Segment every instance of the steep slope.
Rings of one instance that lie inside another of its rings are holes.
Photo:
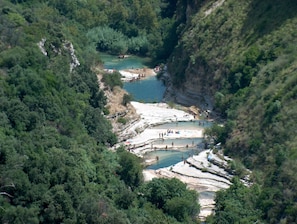
[[[138,223],[196,223],[196,214],[199,210],[196,192],[188,190],[184,184],[177,180],[162,180],[162,184],[156,184],[150,193],[142,181],[142,167],[138,157],[122,149],[114,153],[108,148],[116,143],[117,139],[110,123],[106,118],[108,110],[107,98],[99,87],[94,68],[101,64],[98,53],[86,35],[93,28],[98,31],[107,26],[125,32],[126,37],[136,36],[149,30],[151,47],[158,49],[162,42],[158,35],[159,31],[156,17],[161,13],[160,1],[124,1],[118,0],[92,1],[68,0],[64,1],[48,0],[0,0],[0,223],[33,223],[115,223],[119,224]],[[135,38],[132,45],[139,49],[139,38]],[[150,54],[156,54],[156,50],[151,48]],[[171,21],[166,20],[169,25],[165,30],[170,28]],[[161,192],[156,198],[154,192]],[[125,38],[125,45],[129,42]],[[148,54],[148,47],[144,51]],[[161,198],[163,204],[158,203]]]
[[[203,1],[201,6],[188,22],[185,31],[168,64],[168,70],[171,75],[174,93],[172,95],[178,102],[195,104],[203,108],[213,109],[227,119],[232,128],[227,137],[225,147],[225,152],[239,159],[248,167],[253,169],[255,182],[261,187],[261,193],[255,206],[263,211],[262,219],[270,223],[277,223],[281,220],[292,223],[297,221],[296,187],[297,181],[293,174],[297,172],[296,161],[296,126],[297,108],[296,104],[297,78],[296,68],[297,64],[297,51],[296,47],[297,37],[295,30],[297,23],[297,3],[289,0],[265,1],[255,0],[241,1],[228,0],[224,1]],[[192,102],[186,102],[191,98]]]

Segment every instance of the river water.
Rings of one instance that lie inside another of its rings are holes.
[[[170,146],[174,143],[174,146],[178,146],[178,149],[172,150],[161,150],[157,148],[156,151],[150,152],[144,155],[144,158],[159,158],[158,162],[147,167],[149,169],[157,169],[170,166],[182,161],[190,156],[198,153],[197,145],[201,144],[202,138],[186,138],[182,139],[177,139],[163,140],[165,141],[158,140],[152,143],[155,145],[163,146],[162,149],[166,145]],[[166,88],[161,81],[156,79],[156,77],[150,77],[137,81],[124,83],[124,88],[127,92],[133,96],[133,100],[146,103],[151,102],[161,102]],[[104,68],[108,69],[112,69],[121,70],[133,68],[141,68],[146,67],[150,61],[146,58],[142,58],[135,56],[130,56],[124,59],[120,59],[116,56],[111,55],[103,53],[99,53],[104,63]],[[180,122],[168,123],[157,126],[154,128],[169,129],[173,129],[177,127],[185,129],[199,129],[211,126],[211,122],[205,121],[192,121],[190,122]]]
[[[163,83],[155,77],[153,76],[152,76],[145,79],[140,80],[132,82],[125,82],[123,88],[132,95],[133,99],[134,100],[140,102],[147,102],[145,103],[154,102],[159,102],[163,99],[163,95],[165,91],[165,87]]]
[[[191,156],[196,155],[204,149],[203,138],[184,138],[182,139],[155,140],[152,144],[162,148],[156,148],[156,151],[149,152],[144,155],[144,159],[151,159],[158,158],[157,162],[145,168],[155,170],[166,167],[169,167],[183,161]],[[124,83],[124,89],[133,96],[133,100],[140,102],[161,102],[166,88],[161,81],[156,79],[156,77],[149,77],[145,79],[133,82],[128,82]],[[109,69],[123,70],[126,69],[148,67],[149,59],[132,56],[124,59],[120,59],[115,56],[113,56],[106,54],[99,54],[104,62],[104,68]],[[175,122],[163,124],[153,128],[162,129],[173,129],[177,128],[188,129],[203,129],[211,126],[212,122],[200,120],[199,121],[181,122]],[[215,195],[215,192],[209,191],[203,191],[199,193],[199,199],[214,199]],[[167,150],[163,150],[167,145],[169,146]],[[171,147],[173,145],[176,147]]]
[[[140,102],[152,103],[153,102],[160,102],[163,98],[164,93],[166,88],[162,81],[157,79],[157,78],[153,76],[145,79],[135,81],[131,82],[125,82],[123,87],[133,98],[133,100]],[[104,63],[104,68],[108,69],[125,70],[123,69],[140,68],[147,67],[151,60],[147,58],[143,58],[135,56],[130,56],[124,59],[120,59],[116,56],[102,53],[100,55]]]

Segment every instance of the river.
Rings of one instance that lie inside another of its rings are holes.
[[[158,162],[147,167],[149,169],[157,169],[170,166],[182,161],[192,155],[198,153],[196,146],[202,142],[202,138],[184,138],[182,139],[179,138],[162,141],[158,140],[153,142],[152,144],[161,146],[154,151],[144,154],[144,159],[154,158],[158,158]],[[161,102],[166,88],[163,83],[154,76],[147,77],[149,78],[131,82],[125,82],[123,87],[127,92],[133,96],[133,100],[146,103],[152,102],[156,103]],[[123,70],[133,68],[140,68],[147,67],[150,61],[148,58],[143,58],[135,56],[130,56],[124,59],[121,59],[115,56],[103,53],[100,53],[101,57],[104,63],[104,68],[109,69]],[[198,130],[210,126],[212,122],[202,121],[194,121],[190,122],[181,122],[167,123],[153,127],[159,129],[174,129],[178,127],[185,129],[196,129]],[[171,145],[178,146],[178,150],[161,150],[166,145]]]
[[[162,81],[157,79],[156,76],[151,76],[147,78],[131,82],[124,82],[123,88],[132,96],[135,101],[148,103],[149,102],[158,102],[162,101],[164,93],[166,88]],[[100,56],[104,63],[104,68],[109,69],[122,70],[134,68],[134,69],[148,67],[151,60],[147,58],[143,58],[135,56],[130,56],[126,58],[121,59],[113,55],[106,54],[101,52]]]
[[[205,156],[203,158],[200,162],[195,160],[196,156],[200,156],[204,147],[203,138],[186,138],[181,136],[176,138],[164,139],[161,138],[153,140],[150,144],[151,146],[149,152],[145,153],[141,153],[145,161],[155,161],[154,163],[149,165],[144,172],[154,175],[161,171],[166,173],[171,171],[166,171],[166,167],[173,168],[174,173],[171,173],[170,175],[178,173],[180,179],[199,192],[199,202],[201,206],[201,210],[200,217],[204,218],[211,213],[211,209],[213,208],[215,193],[218,189],[227,188],[216,175],[212,175],[193,168],[192,166],[184,167],[177,164],[185,164],[185,160],[187,159],[194,162],[198,166],[207,166],[204,170],[214,168],[216,167],[210,165]],[[124,83],[124,89],[132,95],[133,95],[135,101],[144,103],[153,102],[157,103],[162,101],[165,90],[165,87],[162,82],[156,79],[156,77],[149,77],[149,78],[137,81]],[[150,60],[133,56],[123,59],[118,59],[117,57],[104,54],[103,57],[104,65],[106,69],[114,69],[121,70],[135,68],[145,68]],[[191,120],[193,121],[179,122],[171,122],[149,128],[154,129],[173,131],[174,135],[175,134],[182,130],[194,131],[201,130],[212,125],[212,122],[201,120]]]

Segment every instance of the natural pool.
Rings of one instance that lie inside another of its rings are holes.
[[[189,147],[193,147],[197,148],[197,145],[201,143],[204,140],[201,138],[179,138],[175,139],[166,139],[162,140],[162,139],[155,140],[152,144],[152,145],[156,145],[161,147],[164,148],[166,147],[164,146],[168,146],[168,148],[173,147],[171,146],[178,147],[187,148],[187,146]]]
[[[161,102],[166,88],[162,81],[158,80],[155,76],[152,76],[145,79],[140,80],[131,82],[125,82],[124,85],[124,89],[128,92],[133,96],[133,100],[141,102]]]
[[[131,82],[125,82],[123,87],[127,92],[133,96],[133,100],[141,102],[160,102],[162,99],[166,88],[162,81],[159,80],[154,76],[144,79],[140,80]],[[133,56],[132,55],[124,59],[120,59],[116,56],[104,53],[100,53],[101,58],[104,63],[104,67],[107,69],[112,69],[121,70],[135,68],[141,68],[146,67],[150,61],[150,59]]]
[[[154,159],[158,157],[158,161],[154,164],[151,165],[145,168],[150,169],[156,170],[160,168],[168,167],[176,164],[188,158],[194,154],[192,153],[197,153],[197,149],[191,148],[193,149],[188,148],[187,150],[174,150],[170,149],[166,150],[158,150],[151,152],[148,153],[143,157],[148,158],[152,158]]]
[[[162,124],[154,127],[152,128],[161,129],[170,129],[175,128],[192,129],[207,128],[211,126],[213,123],[213,122],[205,120],[194,120],[192,121],[186,121],[174,122]]]
[[[203,138],[181,138],[177,139],[172,139],[156,140],[151,144],[160,146],[160,149],[156,148],[156,151],[150,152],[145,155],[145,158],[154,158],[158,157],[159,159],[157,163],[149,166],[148,169],[157,169],[170,166],[182,161],[192,155],[197,154],[200,149],[201,152],[201,147],[196,146],[201,145]],[[161,81],[157,80],[156,77],[149,77],[146,79],[140,80],[133,82],[128,82],[124,83],[124,89],[133,96],[133,100],[141,102],[161,102],[166,88]],[[143,58],[135,56],[130,56],[124,59],[120,59],[116,56],[103,53],[99,53],[106,69],[113,69],[120,70],[134,68],[141,68],[146,67],[150,61],[148,58]],[[152,128],[160,129],[200,129],[210,127],[212,122],[202,120],[200,121],[175,122],[159,125]],[[160,150],[161,148],[165,149],[165,146],[168,146],[168,150]]]
[[[144,156],[144,159],[154,159],[158,158],[157,162],[154,164],[148,166],[147,169],[152,169],[156,170],[157,169],[171,166],[188,158],[193,155],[196,155],[202,150],[197,147],[198,143],[199,144],[204,140],[201,138],[184,138],[182,139],[171,139],[157,140],[152,143],[152,146],[156,145],[159,147],[156,147],[154,151],[146,153]],[[167,150],[164,150],[165,146],[168,146]]]
[[[190,156],[195,155],[202,151],[204,147],[203,138],[180,138],[176,139],[160,139],[156,140],[152,143],[152,147],[157,146],[156,151],[147,153],[144,159],[155,158],[158,156],[159,159],[157,163],[146,167],[149,169],[157,169],[166,167],[171,166],[186,159]],[[151,128],[156,129],[192,129],[190,130],[197,129],[201,129],[209,127],[214,123],[209,121],[203,120],[193,120],[195,121],[174,122],[158,125]],[[167,145],[167,150],[158,150],[158,147],[164,149]]]

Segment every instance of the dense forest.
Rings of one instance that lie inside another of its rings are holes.
[[[176,2],[153,0],[100,1],[90,0],[86,1],[72,0],[61,1],[53,0],[0,0],[0,157],[0,223],[7,223],[142,223],[196,223],[196,216],[199,211],[196,192],[187,189],[186,185],[176,179],[168,180],[155,180],[149,183],[143,183],[142,170],[139,159],[123,149],[114,152],[108,149],[117,142],[117,137],[111,130],[111,126],[104,116],[109,111],[105,108],[106,98],[98,83],[94,68],[101,65],[99,50],[114,54],[129,53],[148,56],[158,60],[163,60],[171,53],[172,47],[177,41],[176,36],[172,35],[177,23],[174,14]]]
[[[228,190],[217,192],[215,214],[208,218],[207,223],[297,223],[297,162],[296,128],[297,112],[296,34],[297,20],[297,2],[290,0],[248,0],[244,1],[228,0],[195,0],[191,1],[177,0],[170,1],[160,0],[86,0],[0,0],[0,216],[1,223],[197,223],[196,215],[199,211],[196,192],[188,190],[184,184],[177,180],[156,179],[148,183],[143,183],[139,159],[121,148],[115,152],[107,149],[116,143],[117,139],[105,117],[108,112],[104,93],[99,87],[94,67],[101,66],[100,51],[116,54],[132,54],[151,57],[155,63],[166,62],[176,92],[187,89],[188,84],[197,85],[197,95],[201,88],[214,99],[214,111],[224,120],[224,126],[215,126],[210,132],[223,147],[224,153],[235,159],[235,167],[239,176],[244,168],[251,169],[253,185],[247,188],[236,177]]]
[[[188,4],[189,10],[185,29],[179,42],[170,58],[168,65],[177,92],[189,88],[194,85],[202,92],[208,94],[214,98],[214,110],[225,119],[224,128],[217,128],[211,132],[224,144],[224,152],[237,160],[238,169],[245,167],[253,171],[252,177],[254,184],[253,188],[246,188],[237,182],[229,189],[217,194],[216,213],[208,222],[213,223],[297,223],[297,180],[295,175],[297,171],[296,155],[297,99],[296,47],[297,39],[295,28],[297,24],[297,2],[288,0],[256,0],[238,1],[234,0],[218,1],[197,1],[193,4]]]

